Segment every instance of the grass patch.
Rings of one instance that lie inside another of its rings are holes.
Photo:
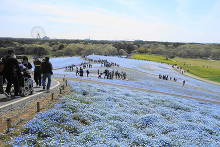
[[[220,83],[220,61],[216,60],[195,59],[183,58],[179,58],[179,57],[172,59],[167,59],[166,57],[157,55],[141,54],[136,54],[131,57],[133,59],[138,59],[152,61],[157,62],[164,63],[172,65],[177,65],[181,67],[186,71],[199,77],[204,78],[208,80],[214,81]]]
[[[79,114],[73,114],[72,117],[73,120],[77,120],[78,121],[82,124],[85,125],[89,125],[91,123],[89,121],[85,119],[80,117],[80,116],[77,115]]]
[[[20,135],[22,131],[23,133],[24,129],[23,128],[21,129],[15,129],[10,132],[11,133],[0,134],[0,140],[4,143],[8,142],[9,141],[13,138]],[[11,145],[4,144],[5,147],[9,146]]]
[[[177,64],[177,62],[166,58],[167,57],[156,55],[142,54],[136,54],[131,57],[131,58],[135,59],[146,60],[158,62],[169,64],[173,64],[171,65]]]
[[[81,102],[79,103],[90,104],[93,102],[87,100],[83,98],[72,98],[75,100]]]

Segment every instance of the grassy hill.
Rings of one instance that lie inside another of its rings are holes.
[[[141,54],[136,54],[131,57],[131,58],[136,59],[146,60],[158,62],[174,65],[177,65],[181,67],[185,70],[192,74],[196,75],[196,76],[220,83],[220,60],[215,60],[197,59],[183,58],[177,57],[173,59],[167,59],[166,57],[157,55]]]

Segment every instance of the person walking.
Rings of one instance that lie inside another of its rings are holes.
[[[185,85],[186,81],[184,79],[183,82],[183,88]]]
[[[8,51],[8,55],[5,59],[5,61],[4,65],[8,65],[4,67],[4,75],[7,81],[7,85],[6,89],[5,94],[7,97],[10,97],[11,93],[11,87],[13,83],[14,86],[14,98],[18,98],[20,97],[19,94],[20,87],[19,84],[19,77],[21,77],[21,72],[19,67],[19,63],[16,58],[16,56],[14,50],[10,50]]]
[[[42,62],[38,59],[40,58],[35,58],[34,62],[33,62],[35,67],[34,70],[34,78],[36,85],[36,87],[40,87],[42,83],[41,80],[42,80],[41,75],[41,66]]]
[[[47,89],[48,93],[49,92],[51,84],[51,77],[53,73],[52,71],[53,69],[52,65],[49,60],[49,57],[45,57],[45,58],[41,65],[41,71],[43,75],[43,79],[42,81],[43,87],[43,89],[44,91],[46,87]],[[46,85],[46,79],[48,79],[47,86],[47,88]]]
[[[88,69],[86,70],[87,76],[88,77],[90,72],[89,71]]]

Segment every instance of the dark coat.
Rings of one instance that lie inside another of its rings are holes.
[[[34,72],[41,72],[41,66],[42,62],[40,61],[34,61],[34,65],[35,67]]]
[[[5,61],[4,66],[5,64],[4,69],[4,71],[3,72],[6,77],[11,77],[20,76],[21,72],[19,66],[19,64],[16,58],[8,57]]]
[[[53,71],[52,64],[49,62],[45,62],[47,61],[43,62],[42,61],[41,68],[41,72],[44,73],[48,73],[53,74],[52,69]]]

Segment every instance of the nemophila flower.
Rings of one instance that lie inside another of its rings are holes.
[[[72,135],[63,133],[64,134],[55,134],[54,136],[46,138],[46,139],[41,142],[43,144],[45,145],[43,146],[64,146],[77,145],[74,143],[75,141],[74,135],[73,137]]]
[[[71,113],[67,111],[65,111],[61,109],[57,110],[58,109],[52,109],[50,110],[46,113],[42,113],[36,117],[39,119],[46,120],[49,118],[50,121],[53,121],[57,123],[61,123],[66,122],[71,120],[71,116],[70,118]]]
[[[212,113],[211,112],[211,117],[212,117],[218,121],[220,121],[220,111]]]
[[[21,144],[26,141],[26,138],[22,137],[16,137],[14,140],[14,144]]]
[[[141,117],[137,120],[136,125],[138,127],[143,128],[150,127],[154,127],[158,122],[159,124],[159,122],[164,120],[163,117],[159,116],[161,115],[153,114],[148,114],[146,115]]]
[[[34,119],[27,123],[24,127],[26,131],[24,132],[28,134],[28,133],[33,134],[40,133],[47,129],[49,126],[50,125],[41,120],[34,118]]]
[[[17,137],[12,141],[13,146],[16,147],[24,146],[25,147],[30,147],[28,146],[33,147],[34,147],[35,143],[36,145],[37,139],[37,135],[25,135],[27,136]]]
[[[39,113],[34,119],[30,121],[24,126],[25,130],[19,138],[14,138],[10,144],[19,145],[28,145],[33,146],[37,144],[44,146],[95,146],[99,147],[112,146],[112,147],[119,146],[184,146],[188,146],[192,145],[197,146],[219,146],[220,138],[220,121],[218,117],[220,113],[218,109],[215,105],[206,105],[190,100],[184,100],[174,97],[151,93],[146,94],[146,93],[135,91],[124,88],[116,88],[112,86],[91,84],[80,82],[69,82],[77,92],[73,92],[68,96],[63,97],[60,103],[56,105],[51,109],[45,112]],[[89,94],[83,95],[83,91],[87,91]]]

